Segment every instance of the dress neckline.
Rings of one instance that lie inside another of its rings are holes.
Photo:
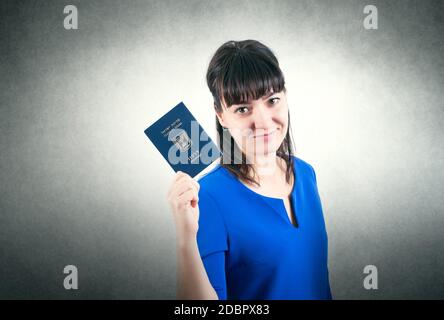
[[[231,174],[227,169],[221,166],[227,173],[230,177],[234,179],[237,183],[241,185],[243,189],[250,193],[255,195],[255,196],[267,199],[274,201],[282,201],[283,203],[284,199],[283,198],[279,198],[267,196],[261,194],[249,188],[236,177]],[[293,156],[293,184],[292,189],[289,195],[288,194],[289,197],[293,196],[296,190],[296,186],[299,179],[297,179],[296,166],[296,162]]]
[[[291,193],[288,196],[292,205],[294,217],[296,221],[297,225],[294,225],[291,221],[286,210],[284,203],[285,199],[266,196],[258,193],[244,185],[242,182],[227,169],[225,167],[221,166],[225,175],[228,175],[231,180],[235,183],[242,186],[240,188],[252,196],[259,199],[262,201],[275,211],[280,217],[284,219],[287,224],[291,227],[292,232],[301,232],[301,221],[302,217],[298,217],[295,213],[299,211],[298,208],[298,204],[297,197],[300,180],[297,173],[296,160],[293,155],[293,173],[294,181]]]

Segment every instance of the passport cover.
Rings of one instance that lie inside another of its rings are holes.
[[[183,102],[182,101],[144,131],[147,136],[159,151],[175,172],[180,171],[184,172],[194,177],[222,155],[216,144],[215,144],[190,112]]]

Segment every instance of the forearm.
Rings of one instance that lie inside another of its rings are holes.
[[[177,264],[178,266],[177,271],[178,275],[177,280],[177,298],[180,299],[205,300],[218,300],[218,297],[208,278],[206,271],[199,253],[196,239],[185,242],[185,243],[178,241],[177,246]]]

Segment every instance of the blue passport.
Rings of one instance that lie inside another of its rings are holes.
[[[182,101],[144,131],[148,137],[172,168],[175,172],[180,171],[184,172],[194,177],[202,171],[222,155],[221,152],[188,109],[183,102]]]

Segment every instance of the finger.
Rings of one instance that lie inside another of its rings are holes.
[[[182,180],[183,178],[187,176],[187,174],[181,171],[177,171],[175,176],[172,182],[171,186],[168,191],[167,196],[168,197],[170,197],[175,191],[178,181]]]
[[[178,204],[180,205],[184,205],[191,204],[192,201],[196,202],[197,204],[198,200],[198,196],[194,189],[190,189],[178,197]]]
[[[197,187],[197,191],[198,190],[200,189],[200,185],[199,182],[197,182],[194,178],[193,179],[190,175],[186,174],[187,179]]]
[[[200,184],[188,174],[181,171],[178,171],[176,175],[175,180],[174,182],[177,183],[177,182],[182,180],[186,178],[190,181],[196,186],[198,192],[200,188]]]
[[[198,192],[198,189],[194,183],[192,183],[188,180],[182,180],[179,182],[178,183],[176,191],[178,193],[175,193],[179,196],[186,191],[190,189],[192,189]]]
[[[181,171],[179,171],[176,173],[175,182],[176,182],[183,179],[184,178],[188,177],[191,178],[188,174]]]
[[[196,187],[199,192],[200,186],[199,182],[195,180],[192,178],[191,179],[191,180]]]
[[[195,186],[195,187],[198,193],[201,185],[189,175],[181,171],[178,171],[172,185],[169,190],[167,195],[168,199],[170,197],[175,195],[173,194],[179,195],[188,189],[183,186],[183,184],[189,183]]]
[[[195,180],[189,176],[188,176],[187,180],[196,187],[196,188],[198,192],[200,188],[200,184]]]

